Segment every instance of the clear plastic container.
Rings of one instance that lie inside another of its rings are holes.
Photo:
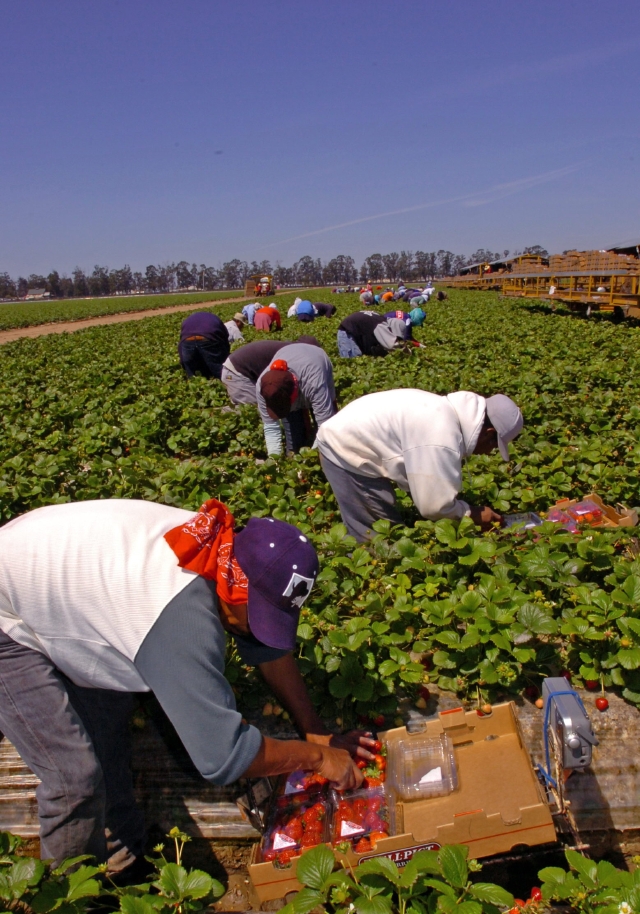
[[[374,848],[377,841],[392,834],[390,803],[383,787],[376,787],[368,789],[360,789],[343,793],[335,793],[333,800],[334,806],[331,839],[333,845],[346,851],[349,845],[357,854],[365,853]]]
[[[521,513],[504,515],[504,525],[508,528],[515,526],[522,526],[523,529],[530,529],[540,525],[544,522],[542,520],[535,512],[525,512]]]
[[[452,744],[446,734],[437,737],[429,737],[421,735],[413,735],[389,741],[388,745],[390,785],[401,799],[407,800],[448,795],[458,787],[457,771]]]
[[[305,848],[329,841],[332,805],[329,798],[316,795],[299,794],[293,797],[281,796],[276,799],[271,810],[267,827],[261,843],[261,861],[273,861],[275,865],[288,866],[292,857],[299,855]]]
[[[551,507],[547,513],[547,520],[561,525],[570,532],[574,533],[578,532],[578,525],[575,519],[563,510],[557,507]]]
[[[329,780],[318,774],[300,769],[293,772],[286,777],[278,787],[278,793],[287,796],[296,795],[301,793],[312,794],[328,794],[329,790]]]
[[[591,526],[598,526],[602,524],[604,519],[604,514],[601,508],[592,501],[585,499],[572,506],[567,508],[567,513],[579,523]]]

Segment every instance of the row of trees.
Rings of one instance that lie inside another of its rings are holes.
[[[403,251],[386,254],[375,253],[367,257],[358,270],[353,257],[341,254],[326,262],[306,255],[287,268],[278,262],[274,266],[268,261],[250,263],[236,259],[224,263],[218,268],[184,261],[163,265],[148,265],[144,273],[132,271],[129,265],[116,269],[96,265],[90,274],[77,267],[70,277],[55,270],[46,276],[34,274],[14,280],[6,273],[0,273],[0,299],[24,298],[30,289],[44,289],[56,298],[103,296],[144,292],[157,293],[193,288],[205,290],[242,288],[252,274],[273,274],[277,284],[283,286],[344,285],[367,281],[424,281],[440,276],[444,277],[457,274],[467,264],[507,257],[510,251],[496,252],[480,249],[469,257],[443,250],[435,252]],[[523,251],[547,254],[539,245]]]

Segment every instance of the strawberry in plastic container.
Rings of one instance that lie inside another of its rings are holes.
[[[271,814],[271,819],[261,844],[261,858],[263,862],[272,862],[277,867],[289,867],[293,858],[301,853],[303,849],[325,842],[328,838],[328,813],[327,800],[313,795],[298,795],[294,797],[281,797],[277,799]]]
[[[388,837],[390,833],[388,801],[383,788],[377,787],[370,789],[361,789],[336,796],[332,828],[332,842],[339,851],[346,852],[351,848],[358,854],[364,853],[374,848],[378,840]]]

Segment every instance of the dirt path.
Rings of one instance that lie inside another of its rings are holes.
[[[226,299],[218,299],[207,302],[201,302],[133,312],[125,312],[72,321],[47,323],[28,327],[16,328],[0,331],[0,345],[23,338],[33,338],[45,335],[73,332],[90,327],[144,319],[161,315],[195,310],[232,302],[242,304],[249,299],[235,297]]]

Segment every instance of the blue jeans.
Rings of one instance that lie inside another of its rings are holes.
[[[212,341],[206,340],[184,340],[179,343],[179,355],[181,364],[188,378],[192,377],[198,372],[206,378],[215,378],[220,380],[223,362],[228,358],[230,350],[228,346],[222,348]]]
[[[130,760],[129,718],[133,707],[133,696],[129,693],[78,687],[58,671],[47,657],[37,651],[19,644],[0,630],[0,730],[13,744],[26,764],[41,781],[36,791],[40,824],[41,857],[53,859],[58,865],[65,857],[91,853],[100,863],[109,859],[109,871],[120,871],[144,853],[145,836],[143,818],[134,800]]]
[[[340,357],[351,358],[361,356],[362,352],[355,342],[352,337],[342,330],[337,330],[337,344]]]

